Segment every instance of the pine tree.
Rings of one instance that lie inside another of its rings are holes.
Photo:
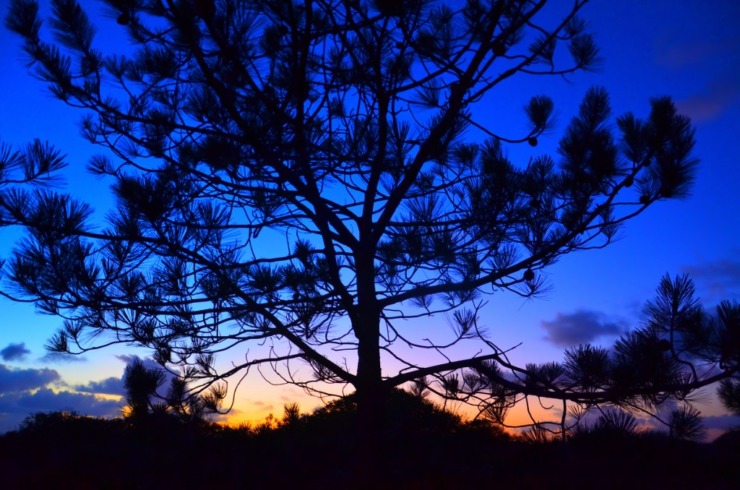
[[[484,410],[502,413],[513,396],[527,394],[588,404],[660,400],[718,379],[701,375],[683,379],[686,367],[670,329],[667,337],[655,330],[634,333],[619,342],[614,359],[590,346],[567,352],[566,364],[512,366],[503,350],[477,326],[485,295],[510,293],[530,297],[543,291],[542,270],[567,253],[608,246],[621,225],[659,201],[686,196],[694,175],[694,128],[667,97],[653,100],[645,120],[629,113],[613,119],[606,90],[590,88],[559,141],[556,156],[544,152],[526,162],[510,160],[506,149],[515,145],[537,147],[544,132],[553,129],[554,102],[545,95],[534,95],[523,110],[530,127],[519,134],[499,134],[482,124],[475,110],[511,79],[568,75],[594,67],[599,53],[580,15],[586,0],[575,0],[555,19],[541,15],[546,1],[509,0],[452,2],[357,0],[106,0],[111,15],[131,46],[106,54],[96,45],[94,24],[75,0],[52,0],[54,42],[45,40],[35,1],[12,0],[5,25],[21,36],[34,73],[64,102],[87,110],[81,125],[86,138],[106,151],[90,160],[89,169],[110,181],[117,203],[104,226],[90,222],[91,208],[68,194],[10,188],[2,191],[2,215],[26,226],[30,233],[6,268],[17,289],[46,312],[68,318],[50,343],[51,349],[74,354],[114,342],[149,347],[162,365],[179,366],[193,392],[211,389],[210,405],[225,397],[225,384],[251,369],[270,366],[282,380],[318,393],[331,390],[332,383],[354,387],[361,416],[369,428],[378,424],[383,401],[392,388],[426,379],[438,394],[481,402]],[[455,338],[431,330],[418,340],[410,327],[443,312],[454,318]],[[454,345],[474,342],[483,348],[475,358],[451,359],[443,354]],[[440,354],[441,362],[424,366],[404,356],[409,347]],[[228,350],[243,353],[244,362],[220,370],[215,355]],[[48,169],[58,167],[57,152],[48,150],[33,160]],[[636,359],[658,371],[635,373]],[[737,370],[737,362],[722,366],[722,377]],[[380,362],[386,357],[398,363],[394,371]],[[249,347],[267,345],[257,356]]]

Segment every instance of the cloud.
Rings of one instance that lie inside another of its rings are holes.
[[[114,417],[120,415],[121,402],[113,400],[108,400],[94,395],[61,391],[56,392],[48,388],[41,388],[35,391],[29,391],[0,394],[0,433],[15,429],[28,415],[39,412],[72,411],[82,414],[100,417]]]
[[[703,94],[676,101],[678,112],[687,116],[691,119],[693,123],[700,123],[714,120],[723,114],[735,100],[735,97],[722,97],[717,94]]]
[[[702,418],[704,426],[708,429],[718,429],[723,430],[735,428],[740,427],[740,415],[731,415],[727,415],[713,416],[707,416]]]
[[[604,336],[617,335],[625,330],[619,323],[608,320],[605,315],[599,312],[587,310],[579,310],[573,313],[557,313],[556,319],[549,321],[545,320],[541,321],[541,325],[548,333],[545,339],[557,345],[567,347],[592,342],[597,338]]]
[[[727,20],[738,14],[736,10],[723,13],[716,11],[709,17],[701,15],[705,20],[714,19],[702,28],[686,29],[684,25],[676,24],[657,38],[655,48],[656,64],[668,69],[668,75],[677,79],[692,80],[702,84],[692,83],[701,90],[676,102],[680,112],[691,117],[693,123],[698,123],[714,120],[724,115],[728,115],[728,111],[740,102],[740,71],[738,67],[740,48],[740,36],[734,23]],[[707,29],[711,29],[711,36],[706,35]]]
[[[10,397],[0,397],[0,408],[11,409],[16,408],[22,413],[33,413],[41,411],[51,411],[68,410],[94,416],[114,416],[120,414],[121,401],[111,400],[90,394],[86,394],[63,391],[56,392],[48,388],[43,388],[33,393],[23,393]],[[10,401],[15,403],[6,403]]]
[[[151,358],[149,357],[142,358],[137,355],[123,354],[114,356],[119,360],[123,362],[127,365],[137,359],[142,362],[145,367],[151,369],[162,369],[162,366]]]
[[[84,385],[76,385],[72,388],[77,392],[90,393],[99,393],[113,395],[125,395],[125,390],[123,384],[122,378],[110,377],[99,381],[92,381]]]
[[[688,26],[680,22],[664,24],[654,31],[654,51],[656,64],[674,70],[697,71],[708,67],[735,70],[740,46],[740,36],[735,21],[740,10],[737,6],[737,2],[714,2],[710,10],[700,2],[692,2],[693,6],[681,5],[683,13],[677,14],[693,24]]]
[[[44,387],[52,383],[60,381],[61,377],[57,371],[48,368],[36,369],[15,369],[7,367],[6,365],[0,364],[0,394],[6,394],[22,392]]]
[[[692,40],[681,43],[676,43],[674,36],[671,40],[667,39],[661,41],[657,47],[656,60],[659,65],[675,70],[680,70],[693,67],[711,62],[723,57],[733,54],[731,50],[733,45],[737,45],[737,39],[732,39],[728,46],[728,40],[723,40],[699,42]]]
[[[677,101],[676,103],[679,112],[690,117],[694,123],[699,123],[713,120],[721,116],[725,113],[733,106],[740,102],[740,89],[738,89],[738,80],[734,79],[718,79],[711,83],[700,93]]]
[[[61,363],[82,362],[86,362],[86,358],[79,355],[68,354],[64,353],[54,352],[49,352],[38,360],[41,362],[46,363]]]
[[[0,351],[0,356],[4,362],[11,361],[20,360],[31,352],[25,348],[25,343],[21,343],[17,344],[10,343],[9,345]]]
[[[47,368],[35,369],[14,369],[0,363],[0,434],[17,428],[26,417],[38,412],[73,411],[82,415],[101,417],[120,417],[123,400],[112,399],[101,395],[125,396],[125,391],[122,378],[112,377],[83,384],[67,385],[56,370]],[[163,368],[150,358],[140,359],[147,368]],[[127,364],[139,357],[134,355],[122,355],[116,357]],[[208,418],[213,421],[226,421],[227,415],[212,415]],[[165,371],[166,377],[162,387],[165,391],[173,374]],[[60,387],[66,391],[58,391],[56,387]]]
[[[103,398],[95,393],[101,393],[117,395],[120,391],[121,379],[111,378],[74,387],[78,392],[52,390],[50,386],[66,386],[57,370],[47,368],[33,369],[14,369],[0,363],[0,433],[15,429],[29,415],[39,412],[50,412],[63,410],[72,411],[82,414],[103,417],[120,416],[121,402]]]
[[[704,442],[712,442],[729,430],[740,428],[740,416],[736,415],[722,415],[720,416],[708,416],[702,417],[702,423],[706,431]]]
[[[695,284],[705,302],[705,307],[709,303],[715,303],[727,299],[731,299],[740,295],[740,260],[728,259],[720,259],[714,261],[682,267],[682,272],[688,274]]]

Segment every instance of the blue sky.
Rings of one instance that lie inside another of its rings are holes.
[[[595,0],[582,11],[596,37],[603,60],[596,72],[579,74],[568,79],[534,78],[503,87],[475,110],[506,113],[519,110],[535,92],[550,95],[555,101],[559,124],[537,149],[523,148],[511,149],[512,157],[525,159],[530,153],[553,147],[588,87],[599,84],[609,91],[615,116],[630,111],[641,117],[647,115],[650,98],[669,94],[696,125],[696,156],[702,159],[691,198],[660,203],[626,225],[617,242],[603,250],[573,254],[546,271],[552,291],[542,299],[525,300],[505,294],[491,297],[481,319],[501,346],[524,344],[512,353],[512,360],[521,362],[561,360],[564,347],[586,341],[608,344],[620,332],[639,325],[641,306],[651,297],[663,274],[690,273],[706,307],[724,299],[740,299],[740,175],[736,147],[740,109],[740,32],[735,24],[740,17],[740,4],[734,1]],[[110,396],[101,397],[94,394],[119,395],[119,380],[125,364],[121,356],[147,352],[119,349],[99,351],[73,362],[46,357],[43,346],[60,320],[36,314],[31,306],[0,301],[0,432],[15,426],[26,414],[41,410],[72,409],[95,415],[116,415],[120,405]],[[66,190],[104,210],[110,203],[107,184],[85,174],[85,163],[94,150],[80,137],[77,122],[81,115],[58,102],[40,83],[27,74],[18,39],[3,29],[0,35],[0,141],[19,147],[37,138],[46,139],[67,154],[70,166],[65,172]],[[237,394],[236,413],[248,418],[281,412],[282,402],[300,399],[304,409],[319,403],[291,387],[272,387],[255,378]],[[0,230],[0,257],[6,256],[18,234],[13,230]],[[697,406],[711,417],[723,414],[715,402]],[[438,317],[431,324],[445,329],[446,321]],[[100,11],[97,2],[84,1],[82,5],[93,5],[91,12]],[[0,0],[3,18],[8,1]]]

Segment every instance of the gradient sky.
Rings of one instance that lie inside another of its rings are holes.
[[[736,148],[740,112],[740,4],[734,0],[595,0],[582,11],[600,47],[603,61],[595,73],[584,73],[565,79],[546,78],[522,79],[501,88],[475,110],[492,114],[518,114],[530,95],[547,94],[554,99],[559,123],[549,137],[543,137],[538,148],[510,148],[510,156],[526,161],[530,153],[553,147],[588,87],[599,84],[609,91],[615,116],[630,111],[641,117],[648,115],[650,97],[672,95],[681,112],[691,117],[696,129],[695,155],[702,160],[691,198],[659,203],[624,227],[620,240],[604,250],[579,253],[567,257],[545,271],[553,290],[542,299],[524,301],[507,293],[492,297],[481,319],[501,347],[524,343],[510,357],[519,362],[561,360],[564,347],[585,342],[610,344],[617,334],[640,324],[642,303],[651,298],[662,274],[690,273],[706,307],[725,299],[740,299],[740,169]],[[42,347],[59,323],[58,319],[36,314],[32,306],[0,300],[0,432],[14,428],[27,414],[44,410],[72,409],[94,415],[118,415],[121,404],[112,395],[120,394],[120,379],[128,355],[146,356],[147,352],[120,348],[95,352],[73,362],[48,357]],[[85,174],[84,167],[93,150],[78,134],[79,113],[63,105],[27,73],[19,39],[3,28],[0,32],[0,141],[19,147],[37,138],[49,141],[67,154],[66,191],[103,209],[110,203],[108,184]],[[243,419],[260,419],[271,412],[280,414],[283,402],[299,400],[304,411],[320,403],[293,387],[273,387],[255,377],[237,392],[234,416]],[[706,403],[696,406],[706,414],[708,427],[740,423],[739,417],[729,417],[709,396]],[[6,256],[19,235],[15,230],[0,230],[0,257]],[[116,42],[115,32],[98,29],[104,43]],[[81,1],[91,15],[101,11],[97,1]],[[438,317],[432,324],[444,329],[447,321]],[[0,0],[3,19],[9,1]]]

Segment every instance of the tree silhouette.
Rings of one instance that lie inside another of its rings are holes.
[[[718,391],[719,396],[726,408],[736,414],[740,414],[740,372],[736,369],[740,362],[740,309],[736,302],[723,301],[717,308],[717,315],[712,329],[717,337],[715,343],[720,349],[720,366],[726,369],[735,368],[733,375],[721,381]]]
[[[634,412],[645,413],[667,427],[670,436],[677,439],[700,440],[704,435],[700,413],[691,404],[695,390],[719,382],[718,392],[728,409],[732,410],[731,400],[725,392],[738,374],[739,348],[731,342],[740,330],[740,303],[725,301],[720,303],[713,314],[703,308],[696,297],[693,282],[685,275],[672,278],[667,275],[661,279],[654,299],[647,302],[644,309],[647,318],[643,326],[622,335],[610,349],[589,345],[580,345],[566,350],[564,363],[529,364],[525,371],[507,365],[518,376],[515,381],[501,381],[500,366],[491,363],[462,374],[463,383],[453,381],[454,391],[442,395],[468,401],[473,398],[482,408],[483,417],[503,425],[507,410],[522,399],[521,395],[537,393],[539,397],[562,400],[560,422],[539,422],[532,416],[537,436],[551,437],[556,434],[565,438],[569,433],[593,429],[603,432],[616,427],[623,433],[631,433],[635,427]],[[600,413],[598,423],[589,428],[587,414]],[[529,385],[530,390],[519,389],[518,383]]]
[[[125,392],[126,405],[124,411],[125,415],[135,425],[140,425],[149,419],[152,414],[162,417],[171,415],[181,422],[196,424],[204,422],[207,411],[213,404],[206,395],[200,396],[190,393],[186,381],[183,377],[174,376],[169,378],[169,384],[166,392],[161,389],[168,380],[165,370],[157,366],[148,366],[138,357],[132,357],[124,370],[123,381]]]
[[[727,408],[736,414],[740,414],[740,381],[738,381],[738,376],[735,376],[734,379],[728,379],[720,381],[720,387],[718,391],[721,400],[725,406]]]
[[[156,403],[153,399],[156,395],[159,388],[165,381],[166,377],[163,371],[158,369],[145,366],[141,359],[135,356],[127,365],[124,371],[123,380],[124,388],[126,392],[126,410],[129,417],[136,422],[144,419],[148,416],[150,412],[156,409]]]
[[[554,104],[546,95],[534,95],[523,109],[529,128],[516,135],[489,127],[480,108],[505,82],[523,77],[563,76],[594,67],[599,53],[579,14],[587,1],[575,0],[555,19],[542,13],[547,2],[510,0],[457,2],[332,0],[282,1],[105,0],[130,45],[116,53],[103,53],[95,43],[95,27],[76,1],[52,0],[54,43],[44,39],[35,1],[12,0],[5,25],[22,37],[34,71],[64,103],[87,110],[81,126],[86,138],[106,151],[90,160],[89,170],[109,179],[117,201],[103,228],[90,223],[91,207],[65,194],[14,190],[3,195],[2,212],[30,230],[6,269],[20,295],[48,313],[65,316],[64,327],[50,340],[50,349],[73,354],[119,342],[149,347],[163,366],[180,366],[193,392],[208,390],[213,407],[225,396],[225,383],[254,368],[271,367],[279,379],[317,393],[334,392],[330,384],[352,385],[366,428],[378,424],[384,400],[393,388],[428,377],[430,390],[500,411],[523,394],[583,403],[658,402],[738,372],[736,358],[715,373],[682,378],[693,346],[676,343],[677,325],[665,322],[621,340],[606,372],[603,353],[590,346],[567,351],[565,368],[559,364],[516,366],[477,323],[486,295],[507,292],[531,298],[544,290],[540,271],[567,253],[607,246],[621,225],[660,200],[686,196],[695,171],[693,128],[668,98],[655,99],[645,120],[629,113],[617,118],[614,133],[608,95],[602,88],[590,88],[552,155],[534,150],[544,132],[552,128]],[[511,162],[505,149],[520,144],[538,154],[525,162]],[[429,318],[444,313],[453,318],[453,334],[427,326]],[[224,368],[216,363],[216,354],[229,350],[243,353],[244,361]],[[452,359],[454,346],[477,343],[481,350],[475,357]],[[440,359],[424,364],[406,354],[413,348]],[[44,168],[58,166],[50,155],[36,157]],[[699,355],[714,356],[710,345]]]
[[[64,157],[58,150],[36,139],[23,150],[17,150],[4,143],[0,142],[0,203],[4,203],[13,199],[13,194],[26,186],[34,185],[44,187],[54,184],[58,179],[57,171],[64,167]],[[4,205],[0,205],[0,228],[15,226],[21,224],[16,217],[9,213]],[[0,289],[0,296],[8,297],[7,293]],[[0,268],[4,265],[5,261],[0,258]]]

